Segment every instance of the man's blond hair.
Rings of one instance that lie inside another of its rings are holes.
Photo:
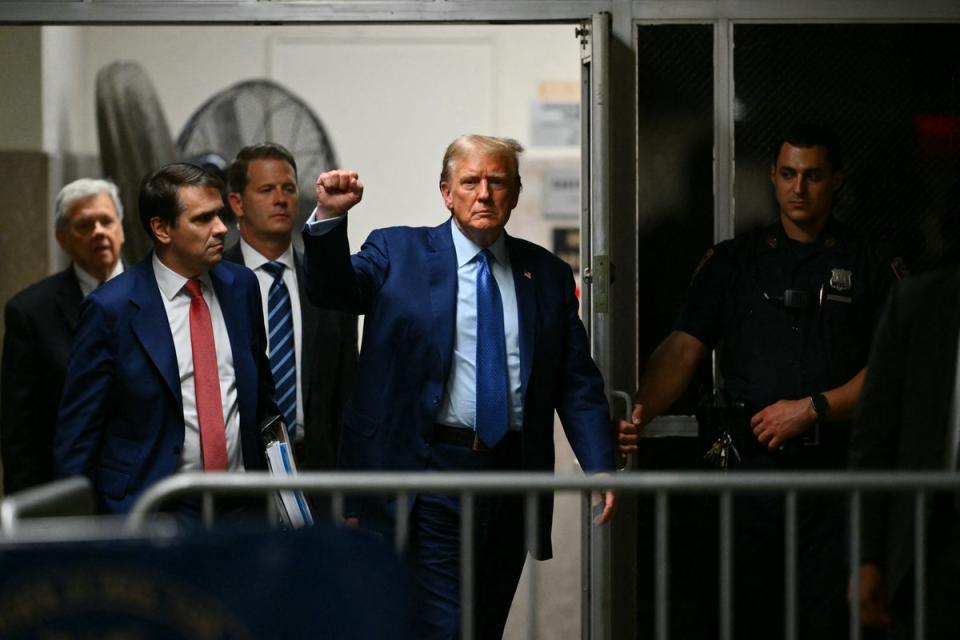
[[[443,158],[443,164],[440,179],[440,183],[449,183],[456,160],[470,155],[493,156],[506,157],[510,162],[513,177],[518,190],[521,188],[522,184],[519,172],[519,155],[524,149],[520,143],[514,139],[510,138],[470,134],[460,136],[448,145]]]

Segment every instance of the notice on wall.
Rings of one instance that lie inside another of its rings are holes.
[[[580,143],[580,104],[579,83],[564,81],[545,81],[539,83],[537,89],[537,99],[531,103],[531,145],[537,147],[578,147]]]
[[[550,169],[544,172],[543,197],[543,213],[546,218],[574,218],[580,215],[580,173],[578,168],[566,168],[564,169]]]
[[[547,101],[539,100],[533,102],[531,106],[531,145],[537,147],[553,147],[580,146],[580,107],[579,102],[556,101],[552,100]]]

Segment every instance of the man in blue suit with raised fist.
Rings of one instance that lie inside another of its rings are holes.
[[[355,256],[349,255],[346,212],[362,200],[363,186],[356,173],[341,170],[324,173],[317,180],[318,205],[304,232],[308,294],[316,305],[366,315],[358,377],[345,413],[338,466],[345,470],[406,471],[553,470],[554,460],[553,423],[556,410],[581,465],[586,472],[606,472],[613,467],[613,437],[601,375],[590,356],[587,337],[579,316],[572,271],[564,262],[539,246],[507,235],[503,230],[522,190],[517,158],[522,147],[512,139],[472,135],[457,138],[445,151],[439,189],[452,218],[433,228],[395,227],[374,231]],[[348,515],[360,525],[390,533],[397,510],[408,509],[411,529],[408,550],[419,591],[418,638],[457,638],[460,630],[459,556],[459,496],[417,494],[399,506],[393,498],[368,498],[351,503]],[[552,499],[540,500],[535,546],[526,548],[522,502],[519,497],[484,496],[476,502],[475,613],[477,638],[500,638],[528,550],[537,560],[551,557]],[[612,518],[616,494],[605,491],[601,523]]]
[[[257,426],[264,418],[279,413],[273,400],[273,381],[267,356],[259,288],[255,275],[244,267],[221,261],[226,228],[221,220],[223,182],[193,165],[172,163],[146,178],[138,198],[141,224],[153,240],[154,251],[134,267],[100,287],[84,300],[67,374],[55,433],[54,466],[57,476],[87,475],[93,482],[100,510],[111,513],[128,512],[135,499],[152,484],[181,470],[222,472],[266,468]],[[186,501],[175,511],[189,519],[197,516],[197,507]]]

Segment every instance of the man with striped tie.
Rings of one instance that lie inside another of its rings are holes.
[[[292,233],[298,208],[297,167],[291,153],[279,144],[263,143],[242,148],[228,171],[229,203],[239,222],[240,240],[224,252],[224,259],[248,266],[258,276],[269,345],[268,350],[276,388],[276,400],[287,425],[300,469],[333,470],[339,441],[342,411],[357,364],[356,315],[319,309],[308,302],[304,293],[301,260],[292,243]]]

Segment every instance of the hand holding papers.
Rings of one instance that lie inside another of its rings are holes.
[[[287,431],[283,418],[279,415],[268,420],[261,428],[261,440],[264,446],[267,464],[271,473],[283,477],[297,475],[297,469]],[[277,495],[277,505],[284,526],[291,528],[299,528],[313,525],[313,518],[310,508],[302,491],[294,490],[292,491],[280,491]]]

